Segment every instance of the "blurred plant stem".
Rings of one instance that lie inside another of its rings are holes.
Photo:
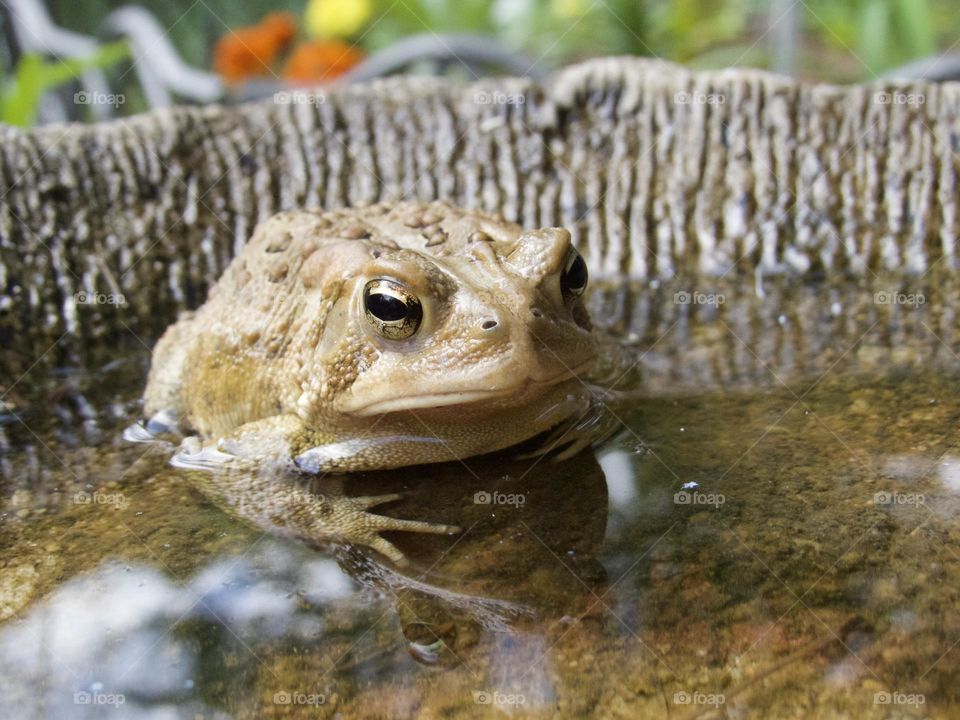
[[[126,41],[117,41],[103,45],[92,57],[81,59],[63,59],[49,60],[40,55],[31,53],[21,57],[12,76],[6,79],[0,91],[0,122],[22,127],[34,125],[42,96],[47,91],[79,78],[83,72],[93,69],[105,69],[130,56],[130,52]]]

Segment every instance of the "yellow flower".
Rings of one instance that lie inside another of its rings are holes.
[[[373,11],[373,0],[310,0],[307,6],[304,17],[306,29],[311,36],[320,38],[339,37],[348,37],[356,34],[359,30],[369,19]]]
[[[551,4],[551,10],[557,17],[570,19],[579,17],[587,13],[588,8],[585,0],[553,0]]]

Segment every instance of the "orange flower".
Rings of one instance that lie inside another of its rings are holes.
[[[285,66],[283,73],[284,79],[297,83],[310,83],[332,80],[345,72],[362,60],[365,54],[359,49],[339,40],[325,40],[301,43],[293,51]]]
[[[290,12],[275,12],[267,14],[258,26],[265,34],[271,36],[279,49],[284,49],[289,46],[296,34],[296,19]]]
[[[270,65],[282,51],[289,47],[296,33],[296,20],[292,14],[285,12],[268,13],[257,25],[239,28],[220,38],[215,48],[213,68],[228,84],[241,82],[253,76],[266,75],[269,71]]]

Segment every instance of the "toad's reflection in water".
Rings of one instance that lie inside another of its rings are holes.
[[[389,488],[403,494],[390,512],[402,516],[430,515],[465,529],[454,539],[398,534],[392,539],[411,560],[409,567],[396,569],[383,565],[373,553],[357,548],[344,558],[343,566],[352,574],[393,597],[412,656],[427,664],[469,663],[472,655],[503,643],[496,633],[529,633],[546,622],[565,622],[584,613],[602,591],[607,575],[596,557],[604,537],[607,513],[607,495],[604,475],[591,450],[559,464],[547,459],[516,459],[505,453],[454,463],[391,473],[377,473],[349,479],[351,492],[365,493],[375,488]],[[428,474],[426,481],[409,482],[404,476]]]
[[[520,632],[529,624],[582,614],[606,576],[595,557],[604,538],[608,500],[604,475],[591,450],[557,463],[550,457],[523,458],[526,446],[465,461],[349,475],[294,479],[280,471],[267,478],[268,468],[257,468],[255,477],[238,472],[205,474],[187,473],[203,491],[232,516],[278,536],[294,538],[324,549],[335,548],[345,570],[362,584],[391,597],[403,621],[403,629],[412,657],[426,664],[456,664],[464,654],[480,650],[487,632]],[[356,498],[388,498],[387,503],[378,503],[377,514],[386,518],[427,517],[440,526],[464,528],[455,536],[382,530],[390,556],[402,560],[392,564],[380,553],[343,541],[334,534],[320,540],[314,528],[297,525],[297,518],[311,515],[300,511],[302,504],[321,503],[333,510],[360,501]],[[541,440],[535,437],[528,446],[538,447]]]
[[[529,709],[553,702],[554,689],[540,662],[552,641],[541,631],[545,622],[561,630],[587,611],[606,578],[595,556],[603,541],[607,506],[604,476],[591,451],[563,463],[512,459],[504,454],[458,463],[332,479],[320,484],[325,493],[399,492],[404,497],[389,508],[394,517],[423,512],[466,528],[457,538],[398,533],[393,539],[411,562],[398,568],[373,551],[349,546],[336,546],[337,563],[307,547],[261,536],[244,549],[197,566],[180,584],[158,569],[137,561],[122,565],[107,554],[101,564],[59,585],[19,619],[0,628],[0,703],[9,717],[95,717],[100,705],[122,706],[123,717],[229,717],[239,707],[268,709],[283,703],[286,692],[333,712],[339,701],[340,681],[373,673],[382,679],[414,670],[409,664],[461,668],[488,679],[475,685],[520,697]],[[238,498],[234,510],[244,512],[252,498]],[[257,678],[257,696],[250,695],[252,678]],[[269,702],[258,697],[268,688]]]

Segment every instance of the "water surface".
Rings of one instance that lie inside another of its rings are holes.
[[[454,537],[389,534],[411,561],[402,569],[361,548],[305,546],[250,527],[211,501],[168,463],[162,448],[127,444],[119,434],[135,417],[149,356],[134,342],[109,361],[39,368],[4,382],[0,591],[0,716],[27,718],[82,718],[551,717],[960,717],[960,440],[960,363],[932,307],[917,314],[840,316],[827,289],[811,288],[804,298],[822,314],[794,318],[757,311],[744,330],[742,309],[696,309],[678,315],[662,292],[635,303],[618,331],[642,353],[648,384],[646,398],[618,411],[624,427],[606,446],[563,463],[517,459],[513,451],[444,465],[326,480],[322,492],[361,495],[401,492],[404,499],[377,509],[392,516],[459,524],[465,531]],[[594,300],[614,308],[617,296]]]

